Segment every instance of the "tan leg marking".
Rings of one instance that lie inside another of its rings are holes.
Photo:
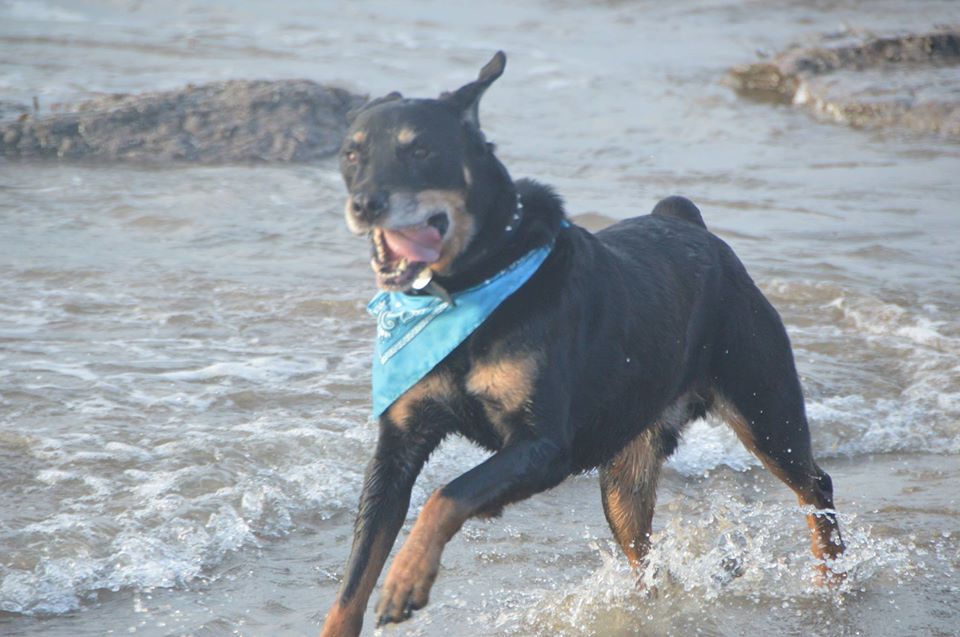
[[[482,362],[474,366],[467,375],[466,388],[472,394],[495,401],[501,405],[505,411],[516,411],[524,407],[530,399],[538,370],[538,360],[532,355],[505,358],[489,362]]]
[[[631,536],[635,530],[635,504],[634,499],[620,489],[611,489],[606,493],[608,510],[611,520],[611,526],[615,527],[615,537],[633,569],[640,569],[649,547],[649,538],[644,539]]]
[[[430,590],[438,573],[442,552],[446,544],[460,528],[467,517],[454,501],[444,496],[438,491],[433,494],[425,505],[408,538],[394,559],[384,584],[377,610],[378,617],[388,612],[403,613],[408,603],[413,611],[423,607],[428,603]]]
[[[755,453],[756,446],[752,431],[745,419],[738,409],[721,395],[717,393],[711,406],[711,410],[733,429],[735,433],[741,441],[750,451]]]
[[[608,468],[608,478],[604,483],[605,512],[614,535],[633,568],[640,569],[650,546],[650,536],[656,493],[656,485],[660,463],[651,450],[649,439],[652,433],[648,430],[630,442],[616,457]]]
[[[796,484],[781,468],[774,464],[762,453],[758,452],[752,430],[743,415],[734,406],[721,396],[717,394],[713,408],[719,416],[731,426],[738,437],[749,450],[757,456],[768,470],[783,481],[794,490],[802,506],[818,506],[817,502],[804,492],[802,485]],[[806,515],[806,520],[812,536],[812,552],[818,560],[833,560],[841,555],[844,549],[835,515],[831,513],[819,512]],[[845,574],[832,572],[826,563],[822,563],[817,566],[819,581],[824,584],[835,585],[843,581]]]
[[[535,355],[522,355],[488,362],[481,362],[473,366],[466,378],[466,388],[469,393],[481,399],[488,419],[495,425],[500,425],[503,421],[504,417],[528,408],[531,402],[534,385],[538,374],[539,362]],[[501,434],[506,438],[509,432],[501,430]]]
[[[399,428],[408,428],[412,423],[413,410],[415,406],[427,400],[433,400],[441,403],[448,404],[453,401],[456,391],[456,387],[450,374],[444,371],[430,373],[400,397],[387,411],[388,416]]]

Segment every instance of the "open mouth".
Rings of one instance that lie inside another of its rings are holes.
[[[398,228],[373,227],[371,234],[373,253],[372,266],[377,276],[379,286],[384,289],[398,291],[406,290],[421,272],[431,264],[440,259],[444,237],[450,225],[449,217],[444,211],[432,216],[424,223]]]

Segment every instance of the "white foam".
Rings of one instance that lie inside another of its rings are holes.
[[[346,460],[351,456],[365,458],[372,433],[351,440],[291,414],[263,415],[230,431],[182,423],[175,439],[153,447],[148,439],[137,443],[115,440],[106,443],[94,433],[38,441],[32,451],[45,450],[41,455],[54,465],[38,472],[37,480],[61,490],[61,512],[15,530],[4,540],[60,547],[26,568],[0,567],[0,609],[23,614],[56,614],[78,609],[94,591],[185,586],[207,573],[233,551],[260,546],[259,537],[279,537],[293,530],[302,516],[328,516],[354,507],[361,484],[363,463]],[[121,473],[96,472],[92,467],[109,467],[114,462],[126,467]],[[363,422],[362,413],[354,413],[353,423]]]
[[[56,469],[45,469],[37,473],[35,479],[48,485],[53,485],[67,481],[78,479],[78,476],[73,472]]]
[[[323,360],[296,360],[287,358],[256,356],[236,361],[227,361],[215,363],[196,369],[162,373],[163,377],[174,380],[193,381],[206,381],[220,378],[233,377],[253,382],[268,383],[298,375],[321,373],[327,369]]]
[[[759,461],[748,451],[728,426],[714,419],[697,419],[685,429],[679,446],[667,465],[685,475],[699,475],[723,465],[741,472],[751,467],[759,465]]]
[[[65,613],[78,609],[83,600],[82,593],[91,589],[91,583],[95,588],[98,577],[96,560],[70,559],[47,559],[30,572],[11,570],[5,572],[0,587],[0,609],[7,612],[36,614],[40,615]]]
[[[28,367],[35,372],[40,371],[47,371],[56,373],[61,375],[75,378],[86,381],[93,382],[99,379],[99,375],[89,370],[86,365],[80,364],[57,363],[48,359],[29,361],[17,365],[21,367]]]

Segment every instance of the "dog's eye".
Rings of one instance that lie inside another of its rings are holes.
[[[416,159],[420,160],[424,159],[428,157],[430,153],[428,149],[424,147],[415,147],[411,152],[412,157]]]
[[[360,157],[359,151],[355,150],[350,150],[344,153],[344,158],[347,162],[352,164],[358,162]]]

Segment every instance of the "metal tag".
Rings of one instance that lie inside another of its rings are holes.
[[[429,268],[424,268],[417,276],[412,283],[411,287],[416,290],[422,290],[432,281],[433,271]]]

